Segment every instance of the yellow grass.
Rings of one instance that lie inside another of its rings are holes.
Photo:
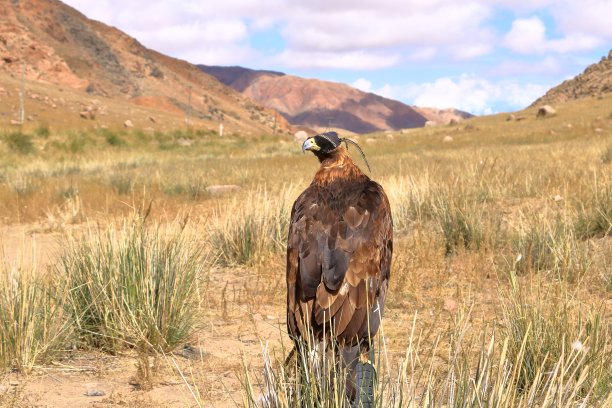
[[[520,113],[528,119],[506,122],[506,114],[473,119],[461,124],[358,137],[373,169],[371,177],[383,184],[393,207],[395,238],[392,279],[380,345],[382,381],[379,385],[383,406],[441,406],[476,406],[486,400],[497,406],[581,406],[603,406],[610,389],[610,324],[612,275],[612,96],[590,99],[559,105],[556,117],[536,120],[534,110]],[[290,204],[310,181],[318,163],[311,155],[302,155],[296,142],[268,135],[221,137],[199,129],[159,132],[102,130],[47,131],[33,127],[16,136],[15,129],[6,129],[0,138],[0,222],[8,229],[20,225],[37,234],[77,234],[85,220],[105,225],[151,209],[150,219],[164,224],[188,216],[187,230],[209,256],[210,268],[197,305],[202,328],[191,341],[211,354],[193,364],[170,356],[165,371],[185,393],[185,401],[204,406],[232,406],[236,403],[260,404],[259,396],[273,389],[282,400],[290,390],[271,380],[292,380],[277,364],[288,345],[284,327],[284,244]],[[221,184],[239,185],[240,190],[213,196],[205,187]],[[443,137],[452,136],[453,142],[443,143]],[[357,153],[354,160],[365,168]]]

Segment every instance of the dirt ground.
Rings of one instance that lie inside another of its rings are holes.
[[[136,380],[136,355],[128,351],[115,356],[98,352],[78,350],[68,351],[50,364],[35,368],[33,373],[26,375],[12,373],[0,378],[0,406],[33,407],[101,407],[118,406],[141,407],[190,407],[199,406],[222,407],[244,406],[241,387],[246,365],[256,381],[263,364],[262,351],[265,346],[280,360],[289,347],[289,340],[286,335],[284,265],[283,256],[279,254],[261,265],[248,268],[221,268],[212,270],[202,300],[203,316],[200,329],[193,338],[189,349],[179,349],[173,354],[162,357],[157,363],[158,372],[151,390],[142,390]],[[442,331],[457,324],[458,317],[467,311],[467,305],[473,303],[470,318],[473,325],[486,325],[496,305],[496,280],[487,264],[491,261],[483,254],[457,262],[448,261],[435,257],[438,261],[413,259],[410,265],[398,265],[414,270],[410,282],[394,282],[397,293],[389,297],[382,329],[392,373],[405,353],[415,312],[419,315],[418,330]],[[11,262],[19,259],[37,263],[40,271],[53,262],[57,254],[61,233],[42,232],[35,224],[0,227],[0,240],[6,258]],[[84,225],[70,226],[72,233],[85,229]],[[87,396],[100,390],[104,395]],[[396,252],[407,250],[400,245]]]

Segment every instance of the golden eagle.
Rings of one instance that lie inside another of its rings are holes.
[[[290,336],[295,342],[305,339],[320,341],[331,333],[338,346],[344,350],[360,350],[359,356],[370,355],[371,341],[380,326],[389,281],[393,244],[393,227],[389,202],[382,187],[373,181],[356,166],[341,142],[355,142],[339,138],[336,132],[326,132],[306,139],[301,149],[312,151],[321,164],[310,185],[297,199],[292,208],[287,247],[287,323]],[[357,354],[353,354],[352,361],[348,361],[349,375],[346,388],[350,398],[355,399],[355,385],[359,386],[359,375],[355,378]],[[373,368],[367,357],[362,361],[371,367],[363,376],[373,377]],[[362,403],[372,398],[370,394]]]

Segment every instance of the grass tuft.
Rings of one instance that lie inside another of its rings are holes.
[[[228,266],[249,264],[269,253],[282,251],[285,247],[290,217],[290,199],[293,195],[291,187],[284,190],[276,200],[271,200],[268,191],[264,189],[251,193],[246,197],[234,201],[215,217],[210,224],[208,236],[209,246],[214,250],[214,257],[220,265]]]
[[[80,338],[88,345],[113,352],[118,351],[128,345],[136,348],[146,354],[171,351],[185,340],[194,330],[197,318],[196,303],[198,279],[203,276],[205,264],[200,247],[188,238],[182,230],[174,234],[164,233],[157,227],[147,228],[141,221],[127,223],[118,231],[111,227],[104,231],[91,230],[86,239],[74,238],[65,242],[58,273],[65,276],[70,289],[70,306]]]
[[[64,286],[56,280],[39,272],[33,267],[29,268],[16,266],[10,267],[1,261],[0,266],[0,368],[26,372],[31,371],[35,364],[41,363],[49,359],[65,346],[65,342],[70,334],[70,326],[68,317],[64,309],[67,292]]]

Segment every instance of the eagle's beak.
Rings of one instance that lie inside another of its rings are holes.
[[[302,151],[304,152],[307,150],[311,150],[316,151],[320,150],[320,146],[317,145],[314,138],[312,137],[305,140],[302,146]]]

